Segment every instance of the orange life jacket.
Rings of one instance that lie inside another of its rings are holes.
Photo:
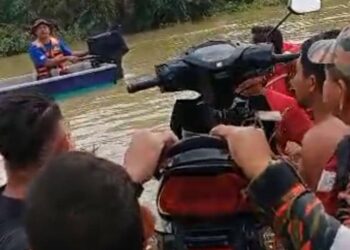
[[[44,44],[43,44],[38,40],[34,41],[32,44],[37,47],[43,50],[47,58],[51,59],[63,57],[64,56],[60,47],[59,41],[56,38],[52,37],[50,38],[51,44],[51,49],[47,50]],[[54,67],[40,66],[36,67],[37,74],[37,78],[40,79],[44,78],[51,77],[51,71],[53,68],[57,68],[59,74],[66,74],[67,70],[66,66],[62,63]]]

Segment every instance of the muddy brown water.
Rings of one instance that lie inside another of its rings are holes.
[[[164,126],[168,123],[171,109],[175,100],[180,94],[161,94],[156,90],[152,90],[133,95],[126,94],[125,82],[119,82],[117,86],[110,88],[74,97],[60,102],[66,118],[70,123],[72,133],[79,148],[91,150],[94,146],[98,147],[97,155],[121,162],[125,148],[128,144],[132,131],[137,128]],[[218,39],[249,40],[250,27],[255,24],[276,24],[287,11],[282,7],[269,7],[260,9],[251,9],[231,15],[225,14],[218,14],[211,18],[198,23],[189,23],[176,25],[166,29],[138,34],[126,37],[132,51],[125,58],[124,66],[126,73],[126,79],[142,74],[152,73],[153,65],[173,57],[191,45],[210,39]],[[324,0],[322,10],[317,13],[301,16],[295,16],[290,19],[281,27],[286,38],[292,40],[302,40],[315,33],[335,28],[340,28],[349,23],[349,10],[350,2],[343,0]],[[32,72],[32,66],[27,54],[0,59],[0,78]],[[143,196],[143,201],[154,208],[156,183],[151,181]],[[77,43],[73,46],[81,49],[85,45]],[[0,173],[0,183],[3,177]]]

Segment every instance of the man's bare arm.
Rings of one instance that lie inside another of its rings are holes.
[[[74,56],[79,57],[84,57],[88,55],[90,53],[87,51],[75,51],[71,54]]]

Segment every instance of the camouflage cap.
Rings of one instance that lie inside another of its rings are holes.
[[[53,26],[53,24],[47,20],[45,19],[40,18],[36,20],[35,21],[31,27],[31,32],[34,36],[34,34],[36,30],[41,24],[45,24],[46,25],[52,30]]]
[[[319,64],[334,64],[337,69],[346,77],[350,77],[350,25],[349,27],[344,28],[337,38],[338,39],[322,40],[314,43],[311,47],[308,52],[308,56],[311,62]]]

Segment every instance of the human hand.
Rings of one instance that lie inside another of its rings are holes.
[[[294,142],[288,141],[286,145],[285,150],[284,150],[286,155],[290,158],[290,160],[297,164],[299,164],[301,160],[301,157],[302,147],[298,144]]]
[[[248,178],[252,179],[258,176],[267,168],[269,163],[272,159],[272,155],[270,147],[263,131],[263,130],[253,127],[239,127],[220,125],[211,130],[211,135],[218,136],[227,141],[230,153],[231,156],[236,163],[243,171]]]
[[[67,58],[69,62],[74,63],[72,64],[79,62],[80,60],[80,58],[76,56],[68,56]]]
[[[134,134],[131,142],[126,152],[124,160],[124,166],[132,179],[136,183],[142,184],[146,182],[151,179],[156,169],[160,162],[160,158],[163,151],[174,145],[179,139],[170,131],[161,132],[153,133],[147,130],[140,130]]]

